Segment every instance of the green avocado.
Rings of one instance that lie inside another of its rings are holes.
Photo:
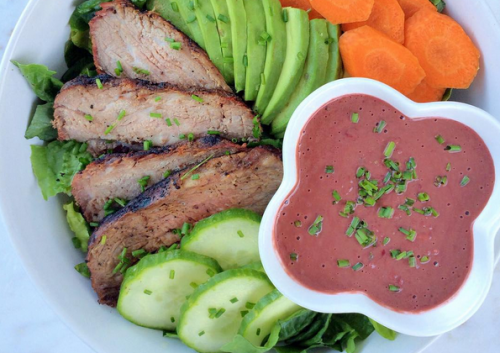
[[[285,58],[286,46],[286,27],[283,18],[281,4],[279,0],[262,0],[266,24],[266,33],[261,34],[267,41],[265,66],[264,71],[261,75],[260,86],[254,108],[259,114],[264,113],[278,82]]]
[[[226,0],[211,0],[217,25],[220,41],[220,45],[222,49],[223,60],[224,62],[223,71],[226,82],[230,85],[234,85],[234,66],[231,25],[229,17],[229,13]]]
[[[285,131],[287,124],[295,110],[304,99],[311,93],[323,84],[324,85],[327,66],[329,59],[329,36],[327,28],[327,21],[322,19],[315,19],[310,21],[310,35],[309,48],[304,70],[301,78],[297,87],[288,101],[272,122],[272,127],[271,132],[274,134]]]
[[[271,99],[262,116],[262,123],[266,124],[270,124],[285,105],[294,91],[301,78],[308,51],[309,41],[309,20],[308,13],[303,10],[289,7],[284,9],[284,17],[287,18],[286,29],[287,42],[286,47],[285,61],[277,84]]]
[[[220,39],[215,16],[213,8],[210,0],[193,0],[194,11],[202,34],[204,39],[205,49],[210,59],[223,75],[226,80],[227,80],[225,73]]]
[[[264,64],[265,66],[267,40],[261,36],[266,32],[266,24],[262,0],[244,0],[247,18],[247,58],[245,62],[247,64],[246,71],[246,76],[244,98],[247,101],[255,101],[259,90],[261,75],[264,71]]]
[[[203,35],[194,10],[195,8],[194,4],[194,0],[176,0],[171,2],[171,4],[176,3],[179,11],[182,17],[187,24],[188,27],[191,34],[190,38],[196,42],[201,48],[205,49],[205,43]]]
[[[245,7],[243,0],[227,0],[227,5],[229,13],[232,35],[234,70],[234,78],[236,91],[239,92],[245,89],[246,69],[243,61],[247,51],[247,23]]]
[[[329,52],[329,59],[326,72],[326,78],[325,83],[333,81],[337,79],[342,78],[343,74],[343,69],[341,56],[339,48],[339,39],[341,32],[339,25],[334,25],[328,22],[328,32],[330,45]]]
[[[187,24],[180,14],[178,5],[175,1],[167,0],[147,0],[146,5],[146,9],[157,13],[165,19],[172,23],[176,27],[185,34],[191,38],[191,33]]]

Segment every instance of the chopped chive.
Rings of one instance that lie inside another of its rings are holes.
[[[220,317],[225,313],[226,309],[222,308],[220,309],[219,309],[215,316],[215,318],[219,318]]]
[[[287,9],[283,9],[283,14],[282,12],[283,18],[283,22],[286,22],[284,23],[288,22],[288,14]]]
[[[447,172],[451,171],[451,163],[447,163],[446,167],[446,171],[449,171]]]
[[[243,65],[246,67],[248,67],[248,57],[246,53],[245,56],[244,54],[242,61],[243,59]]]
[[[359,262],[357,263],[353,266],[352,267],[353,270],[356,271],[357,271],[363,268],[364,267],[363,263]]]
[[[205,331],[202,331],[198,333],[198,337],[199,335],[200,337],[204,335],[205,333]]]
[[[327,165],[325,168],[325,172],[328,174],[330,174],[334,173],[334,167],[331,165]]]
[[[386,122],[383,120],[381,120],[376,126],[373,130],[375,133],[381,133],[384,129],[386,125]]]
[[[159,113],[151,112],[150,115],[151,118],[162,118],[162,117],[161,113]]]
[[[176,126],[180,126],[179,120],[176,118],[173,119]]]
[[[266,83],[265,74],[263,73],[261,73],[261,85],[265,85]]]
[[[426,202],[430,200],[430,196],[426,193],[424,192],[420,192],[422,193],[418,193],[417,198],[418,196],[418,200],[422,202]]]
[[[175,322],[175,318],[173,317],[170,318],[171,323],[174,323]]]
[[[297,219],[294,223],[295,227],[301,227],[302,226],[302,222],[298,220]]]
[[[207,269],[206,272],[206,274],[210,276],[211,277],[212,277],[217,273],[212,269]]]
[[[143,149],[146,151],[150,150],[150,149],[152,145],[152,141],[150,140],[145,140],[143,143]]]
[[[240,238],[243,238],[244,237],[244,233],[240,230],[238,230],[237,233]]]
[[[360,219],[358,217],[354,217],[351,222],[351,223],[346,232],[346,235],[351,236],[358,227],[359,223],[360,223]]]
[[[123,207],[127,204],[127,200],[117,197],[113,199],[115,203],[116,202],[118,204],[122,207]]]
[[[189,223],[185,222],[184,222],[182,227],[181,230],[181,234],[183,235],[187,235],[189,232],[189,230],[191,226]]]
[[[132,251],[132,256],[138,258],[142,257],[147,254],[146,250],[142,249],[137,249],[139,250]]]
[[[410,268],[411,267],[416,267],[416,260],[414,256],[412,256],[408,258]]]
[[[194,135],[193,133],[189,133],[188,136],[188,141],[191,142],[194,140]]]
[[[261,332],[261,329],[259,328],[257,328],[256,333],[257,336],[259,336]]]
[[[218,17],[219,20],[224,23],[228,23],[229,21],[228,17],[222,14],[219,14]]]
[[[106,135],[107,135],[114,129],[116,125],[115,124],[111,124],[113,125],[108,126],[104,133]]]
[[[327,37],[329,38],[325,39],[324,43],[327,45],[332,44],[334,41],[335,40],[331,37]]]
[[[193,282],[191,282],[190,285],[193,289],[196,289],[199,285],[197,283]]]
[[[440,144],[443,144],[445,142],[444,138],[440,135],[436,135],[438,136],[435,136],[436,141]]]
[[[220,135],[221,133],[219,131],[213,130],[208,130],[207,133],[209,135]]]
[[[249,311],[245,310],[246,311],[240,311],[241,317],[245,317],[245,315],[247,315]]]
[[[123,72],[123,68],[120,61],[118,60],[116,63],[117,69],[121,72]]]
[[[173,11],[175,12],[179,12],[178,4],[175,2],[171,2],[171,4],[170,4]]]
[[[89,278],[90,278],[90,271],[88,268],[87,264],[84,262],[74,266],[74,269],[84,277]]]
[[[462,151],[461,150],[461,146],[457,145],[448,145],[445,147],[445,151],[449,151],[450,153],[454,153]]]
[[[386,245],[390,242],[390,238],[388,237],[384,237],[383,241],[383,245]]]
[[[391,207],[382,207],[379,209],[378,216],[378,217],[382,218],[386,218],[388,219],[392,218],[392,217],[394,213],[394,209]]]
[[[252,310],[255,305],[255,303],[250,302],[246,302],[245,306],[246,308]]]
[[[386,184],[388,183],[391,177],[391,172],[388,172],[385,176],[383,180],[383,183]]]
[[[387,144],[387,145],[384,151],[384,153],[385,157],[389,158],[391,157],[396,146],[395,142],[391,141]]]
[[[238,298],[237,297],[233,297],[235,298],[230,299],[230,302],[234,304],[234,303],[238,302]]]
[[[171,42],[170,44],[170,48],[174,49],[175,50],[180,50],[182,45],[180,42]]]
[[[150,75],[150,72],[147,70],[136,67],[133,67],[133,71],[137,74],[139,74],[146,75],[146,76]]]
[[[420,260],[421,262],[422,263],[426,263],[430,261],[428,260],[430,260],[428,256],[422,256]]]
[[[107,236],[105,235],[103,235],[100,242],[101,245],[105,245],[107,238]]]
[[[298,259],[298,255],[295,253],[290,253],[290,255],[289,256],[291,261],[297,261]]]
[[[214,22],[216,21],[214,17],[209,14],[207,14],[206,17],[210,22]]]
[[[86,120],[91,121],[93,121],[93,117],[91,115],[87,114],[84,115],[86,116],[84,116]]]
[[[211,318],[212,320],[215,316],[217,312],[217,309],[215,308],[209,308],[208,311],[210,320]]]
[[[234,63],[234,58],[232,57],[224,57],[223,59],[223,63],[226,64],[230,64]]]
[[[188,24],[193,22],[196,21],[196,17],[195,14],[190,15],[186,20],[186,24],[187,22]]]
[[[191,95],[191,98],[198,102],[203,103],[204,100],[200,97],[196,95],[192,94],[194,95]]]
[[[270,34],[266,32],[262,32],[260,36],[260,37],[262,40],[267,42],[270,41],[271,36],[270,35]]]
[[[359,167],[356,172],[356,177],[359,178],[360,178],[365,174],[366,170],[364,167]]]
[[[461,181],[460,184],[461,188],[462,187],[466,186],[470,181],[470,179],[466,174]]]
[[[341,202],[341,197],[337,190],[334,190],[332,193],[332,195],[334,199],[333,203],[335,204],[339,202],[340,200]]]
[[[354,123],[358,123],[359,121],[359,113],[355,112],[354,111],[351,115],[351,121]]]
[[[147,185],[150,179],[150,176],[145,176],[141,178],[137,180],[137,181],[141,188],[141,192],[144,192],[145,188]]]
[[[126,111],[125,110],[121,110],[118,115],[117,120],[120,121],[125,117],[126,113]]]
[[[311,226],[309,227],[308,232],[309,234],[314,236],[319,234],[321,231],[322,230],[323,218],[320,214],[315,220]]]
[[[152,293],[153,292],[147,289],[145,289],[144,292],[144,294],[151,295]]]
[[[175,270],[170,270],[169,277],[170,279],[174,279],[175,277]]]
[[[337,263],[338,267],[343,268],[350,267],[350,263],[349,260],[344,259],[340,259],[336,261],[338,262]]]
[[[184,134],[179,134],[178,138],[179,136],[179,139],[185,139],[186,137],[186,135]]]
[[[94,227],[94,228],[99,226],[99,223],[97,222],[91,222],[88,224],[92,227]]]
[[[165,37],[165,39],[164,40],[171,43],[176,41],[174,39],[169,37]]]
[[[172,126],[172,122],[171,122],[170,118],[166,118],[166,120],[165,120],[167,124],[168,127],[171,127]]]
[[[155,102],[161,101],[159,100],[163,99],[159,96],[156,96],[158,97],[155,97],[154,101],[155,99]]]
[[[400,287],[394,285],[390,285],[389,284],[388,289],[393,292],[398,292],[400,291]]]
[[[180,180],[183,180],[194,171],[204,164],[212,158],[214,157],[214,154],[211,155],[197,165],[192,168],[188,171],[182,176],[181,176]]]
[[[191,178],[193,180],[198,180],[200,177],[200,175],[198,174],[193,174]]]
[[[100,79],[98,77],[95,81],[98,88],[99,89],[103,89],[103,85]]]
[[[445,186],[447,183],[447,176],[437,176],[435,180],[434,184],[436,187]]]
[[[303,53],[299,51],[297,54],[297,59],[301,61],[305,59],[304,55]]]
[[[407,254],[407,253],[408,252],[404,251],[402,252],[401,252],[395,256],[396,261],[397,260],[400,260],[404,258],[406,258]]]
[[[392,249],[394,250],[390,250],[391,257],[395,259],[401,254],[401,251],[397,249]]]

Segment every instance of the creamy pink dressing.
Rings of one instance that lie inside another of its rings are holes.
[[[312,116],[304,128],[297,148],[298,182],[283,204],[275,223],[274,244],[287,271],[297,282],[314,290],[330,293],[347,292],[362,292],[380,304],[401,311],[416,312],[430,309],[444,302],[458,291],[469,274],[473,253],[473,223],[485,206],[492,192],[495,176],[492,158],[482,139],[472,130],[463,124],[443,118],[410,119],[385,102],[367,95],[347,95],[329,102]],[[359,181],[367,177],[356,178],[358,167],[363,167],[371,173],[370,180],[377,180],[379,188],[384,186],[383,180],[390,168],[384,163],[384,150],[390,141],[395,142],[395,148],[390,160],[400,163],[400,170],[405,172],[408,159],[413,156],[416,164],[416,179],[408,182],[405,193],[397,194],[394,190],[378,199],[372,208],[359,203],[347,218],[341,216],[347,201],[356,201],[359,195]],[[355,235],[347,236],[346,232],[354,217],[364,220],[373,234],[374,244],[365,247],[358,242]],[[321,232],[311,236],[309,230],[318,216],[322,216]],[[392,218],[380,218],[378,214],[381,207],[391,207],[395,210]],[[416,200],[409,215],[397,206],[405,204],[407,197]],[[425,207],[434,209],[440,216],[424,215],[411,211],[413,207],[421,210]],[[399,228],[416,231],[416,238],[411,242]],[[391,255],[391,250],[413,254],[398,260]],[[454,153],[445,150],[446,145],[459,145],[462,151]],[[437,176],[447,176],[446,185],[435,186]],[[431,196],[428,202],[418,201],[418,194],[423,192]],[[382,119],[387,125],[378,133],[372,131]],[[341,196],[342,200],[334,205],[333,190]],[[356,111],[359,115],[359,123],[352,123],[352,115]],[[348,260],[349,267],[339,267],[338,260]],[[436,141],[436,135],[441,135],[445,141],[442,145]],[[471,180],[463,187],[465,175]],[[386,245],[382,244],[385,238],[391,239]],[[452,169],[446,171],[448,162]],[[410,267],[413,260],[416,267]]]

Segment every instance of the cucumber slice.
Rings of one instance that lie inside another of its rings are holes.
[[[240,268],[245,269],[252,269],[261,272],[265,273],[265,271],[261,262],[259,261],[257,262],[251,263]]]
[[[196,42],[200,47],[204,49],[206,48],[204,38],[194,10],[195,9],[194,4],[194,0],[174,0],[176,1],[171,1],[176,3],[180,13],[187,25],[191,34],[190,38]]]
[[[209,0],[193,0],[194,11],[204,39],[205,49],[210,59],[226,79],[219,34],[217,27],[216,19],[212,5]]]
[[[341,32],[340,25],[334,25],[328,22],[328,32],[330,40],[329,57],[326,74],[326,78],[325,83],[326,83],[342,78],[343,74],[343,68],[341,56],[339,48],[339,39]]]
[[[239,209],[230,209],[211,216],[197,223],[189,235],[183,238],[181,244],[182,249],[190,251],[214,258],[224,270],[243,266],[253,262],[260,261],[258,246],[258,236],[261,216],[251,211]]]
[[[233,49],[234,73],[234,79],[236,91],[239,92],[245,89],[246,68],[244,64],[244,57],[247,51],[247,23],[245,7],[243,1],[244,0],[227,0],[227,4],[231,25]]]
[[[258,92],[260,85],[261,75],[264,71],[266,55],[266,45],[267,41],[262,36],[266,31],[266,25],[262,0],[244,0],[247,19],[247,59],[246,76],[244,98],[247,101],[254,101],[257,97]]]
[[[286,35],[287,39],[285,59],[279,79],[271,99],[262,116],[261,122],[264,124],[270,124],[289,99],[298,84],[303,72],[309,44],[309,17],[306,11],[299,9],[288,7],[282,11],[286,11],[288,20],[286,23]]]
[[[265,295],[274,289],[267,276],[260,272],[248,269],[233,269],[218,274],[202,285],[198,287],[182,307],[177,332],[180,338],[185,344],[199,352],[218,352],[222,346],[230,341],[237,332],[243,318],[250,309]]]
[[[327,21],[322,19],[315,19],[310,21],[310,39],[308,52],[304,70],[301,78],[297,87],[288,101],[272,122],[272,128],[271,132],[274,134],[285,131],[287,125],[293,113],[300,103],[311,93],[324,83],[329,55],[329,46],[327,25]]]
[[[214,14],[217,22],[217,26],[220,39],[220,45],[221,45],[224,63],[224,68],[223,70],[226,81],[229,85],[234,85],[234,62],[230,61],[235,59],[233,59],[233,50],[231,26],[230,22],[229,13],[227,5],[226,0],[211,0],[212,5],[214,10]]]
[[[147,0],[146,5],[146,9],[157,13],[165,19],[169,21],[176,27],[185,34],[191,38],[191,33],[187,24],[180,14],[177,2],[174,0]]]
[[[264,339],[266,339],[275,325],[280,319],[284,319],[288,317],[301,309],[302,308],[282,295],[279,291],[275,289],[260,299],[253,309],[245,316],[242,322],[238,333],[245,338],[255,346],[262,346],[265,344]]]
[[[285,58],[286,46],[286,26],[283,20],[281,4],[279,0],[262,0],[263,4],[266,23],[266,32],[269,36],[266,51],[266,59],[263,73],[261,76],[260,86],[254,109],[260,114],[264,113],[273,93],[280,76]]]
[[[172,330],[176,328],[182,304],[186,301],[186,296],[191,295],[197,286],[205,282],[221,270],[215,260],[201,255],[181,250],[172,250],[164,252],[145,256],[134,266],[127,270],[120,291],[117,307],[119,313],[128,320],[140,326],[158,329]]]

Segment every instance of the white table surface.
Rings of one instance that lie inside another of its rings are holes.
[[[37,289],[31,281],[16,254],[6,234],[3,224],[0,224],[0,353],[8,352],[17,353],[90,353],[95,352],[79,339],[54,313],[41,296]],[[444,335],[433,345],[427,349],[424,353],[437,353],[448,352],[459,353],[480,352],[491,353],[500,351],[500,267],[497,267],[491,290],[483,306],[470,320],[460,327]],[[0,0],[0,58],[1,58],[15,24],[28,0]]]

